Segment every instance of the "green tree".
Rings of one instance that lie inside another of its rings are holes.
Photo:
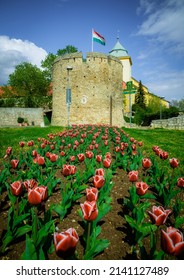
[[[50,83],[50,81],[46,78],[44,74],[37,66],[33,66],[31,63],[25,62],[20,64],[15,67],[15,71],[11,74],[9,76],[8,85],[10,85],[16,92],[18,96],[23,96],[25,99],[25,106],[28,107],[38,107],[40,101],[43,97],[47,95]]]
[[[139,106],[139,107],[143,109],[144,108],[146,108],[145,98],[145,94],[143,88],[142,83],[140,80],[136,95],[135,96],[135,104]]]
[[[179,109],[179,111],[184,112],[184,99],[180,99],[182,100],[172,100],[170,103],[170,105],[175,107]]]
[[[67,45],[64,49],[58,49],[57,53],[56,54],[50,53],[46,56],[45,60],[42,60],[41,65],[43,69],[44,67],[44,73],[46,77],[47,78],[51,81],[50,82],[52,81],[52,67],[55,59],[59,56],[65,55],[66,54],[78,52],[78,49],[75,47],[71,45]]]

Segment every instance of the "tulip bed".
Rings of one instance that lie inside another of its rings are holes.
[[[38,138],[37,141],[19,142],[19,154],[15,153],[11,147],[7,148],[0,177],[0,230],[0,259],[97,259],[184,259],[184,242],[183,238],[184,226],[184,179],[179,161],[175,158],[169,158],[169,153],[154,145],[150,158],[144,157],[142,150],[143,143],[130,136],[122,129],[115,127],[87,125],[74,126],[70,129],[59,133],[49,134],[47,138]]]

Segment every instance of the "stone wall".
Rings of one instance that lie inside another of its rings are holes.
[[[153,120],[151,124],[151,127],[154,128],[164,128],[171,129],[184,130],[184,115],[180,115],[180,116],[167,119],[157,120]]]
[[[123,109],[122,82],[122,64],[117,58],[100,53],[92,53],[87,53],[86,59],[84,60],[81,53],[75,53],[63,56],[56,59],[53,66],[53,102],[52,121],[52,125],[56,125],[67,126],[68,122],[68,116],[66,102],[66,90],[68,86],[68,75],[67,66],[71,66],[73,69],[69,71],[69,83],[72,93],[72,101],[70,109],[70,124],[110,124],[111,120],[112,120],[112,125],[123,126],[124,122],[122,107]],[[110,108],[112,108],[112,118],[110,116]]]
[[[0,126],[18,126],[17,119],[19,117],[21,117],[28,120],[29,125],[42,126],[44,125],[43,110],[43,108],[16,108],[12,107],[14,108],[0,108]]]

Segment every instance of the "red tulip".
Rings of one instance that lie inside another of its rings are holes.
[[[72,165],[70,165],[71,173],[71,175],[74,175],[76,172],[76,166]]]
[[[143,146],[143,142],[141,141],[139,141],[138,144],[140,147]]]
[[[119,152],[120,151],[120,147],[118,146],[115,147],[115,152]]]
[[[12,152],[12,147],[8,147],[6,151],[6,155],[10,155]]]
[[[76,166],[72,165],[63,165],[63,169],[62,172],[64,176],[67,176],[75,174],[76,170]]]
[[[79,239],[78,235],[75,229],[74,228],[70,228],[64,232],[59,233],[55,232],[54,235],[54,242],[56,253],[60,256],[64,258],[67,256],[72,255],[74,252]]]
[[[50,149],[53,150],[55,149],[55,146],[54,145],[50,145]]]
[[[105,172],[103,168],[98,168],[100,169],[96,169],[95,174],[96,175],[104,176],[105,174]]]
[[[182,232],[181,232],[177,229],[172,227],[168,227],[166,230],[166,232],[163,230],[161,230],[161,242],[162,248],[167,254],[171,254],[175,256],[176,256],[180,255],[184,253],[184,243],[183,236]]]
[[[103,161],[103,165],[105,168],[109,168],[111,164],[111,159],[107,158],[106,157]]]
[[[180,187],[184,187],[184,178],[178,178],[177,182],[177,186]]]
[[[107,152],[105,156],[105,158],[111,159],[111,153],[109,152]]]
[[[75,161],[75,156],[70,156],[70,161]]]
[[[22,187],[22,183],[20,181],[16,181],[14,182],[10,185],[11,191],[13,195],[18,196],[20,195],[23,189]]]
[[[65,156],[65,152],[63,151],[61,151],[60,154],[61,156]]]
[[[84,219],[88,221],[92,221],[96,219],[98,215],[98,211],[96,203],[96,201],[85,201],[84,204],[80,204],[83,214]]]
[[[36,187],[32,189],[28,188],[28,200],[30,204],[35,205],[39,204],[43,201],[46,200],[47,196],[48,196],[48,192],[47,187],[43,186],[39,186],[41,187]]]
[[[29,188],[32,189],[38,186],[38,182],[34,179],[30,179],[25,181],[24,180],[23,184],[27,191]]]
[[[57,158],[58,160],[58,155],[56,154],[54,154],[50,153],[49,157],[51,162],[56,162]]]
[[[169,155],[168,152],[164,151],[161,151],[160,156],[161,159],[166,160],[167,159]]]
[[[93,187],[91,188],[86,188],[86,200],[89,201],[96,201],[98,197],[98,189]]]
[[[96,161],[100,163],[102,160],[102,155],[96,155]]]
[[[99,189],[100,188],[104,185],[105,181],[104,177],[99,175],[95,175],[94,178],[94,186]]]
[[[77,155],[79,162],[80,162],[84,161],[85,157],[83,153]]]
[[[133,171],[135,170],[131,171],[128,173],[129,181],[132,182],[136,182],[138,179],[138,171]]]
[[[165,223],[165,222],[168,217],[168,216],[172,211],[168,209],[166,210],[161,206],[153,206],[152,208],[152,212],[150,211],[148,211],[148,213],[153,223],[154,223],[158,226],[159,226]]]
[[[26,142],[20,141],[19,144],[20,147],[24,147],[25,143]]]
[[[95,149],[98,149],[99,146],[100,145],[96,143],[94,146]]]
[[[170,164],[170,165],[173,169],[177,167],[178,167],[179,162],[178,159],[174,158],[173,158],[169,160]]]
[[[93,152],[91,151],[86,151],[86,157],[90,159],[94,156]]]
[[[132,144],[131,146],[133,151],[137,150],[136,149],[136,144]]]
[[[46,145],[45,143],[41,143],[40,147],[43,149],[47,146]]]
[[[34,145],[34,141],[32,140],[31,140],[27,142],[27,146],[33,146]]]
[[[32,156],[35,157],[39,156],[38,155],[38,152],[35,150],[32,151]]]
[[[147,191],[149,187],[145,182],[137,182],[136,185],[136,193],[141,196],[145,194]]]
[[[19,160],[13,159],[12,161],[11,159],[10,165],[11,163],[11,167],[15,169],[15,167],[16,169],[19,163]]]
[[[40,166],[45,164],[45,160],[44,157],[40,156],[38,156],[36,160],[38,164],[39,166],[40,164]]]
[[[146,169],[150,168],[152,163],[151,164],[151,160],[148,158],[143,158],[142,161],[142,166]]]

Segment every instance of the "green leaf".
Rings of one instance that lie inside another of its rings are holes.
[[[91,247],[89,251],[85,253],[84,258],[86,260],[90,260],[92,259],[97,255],[105,250],[109,245],[110,244],[108,240],[104,239],[98,239],[100,240],[95,240],[93,247]]]
[[[65,207],[61,205],[55,205],[57,206],[53,207],[53,211],[57,213],[62,221],[63,217],[64,218],[67,212],[67,209],[63,208]]]
[[[37,260],[36,248],[35,247],[34,243],[30,237],[28,236],[30,235],[26,235],[26,244],[25,251],[23,253],[21,257],[21,259],[26,260]]]
[[[13,230],[15,228],[28,217],[29,217],[29,215],[31,214],[27,213],[25,214],[24,214],[20,216],[16,217],[15,215],[14,217],[13,226]]]
[[[1,251],[4,252],[7,246],[13,241],[14,237],[10,234],[7,232],[3,240],[3,245],[2,243]]]
[[[178,228],[182,225],[184,224],[184,216],[182,217],[177,217],[175,221],[175,227]]]
[[[156,199],[156,196],[154,194],[150,193],[146,193],[145,195],[141,196],[141,198],[148,199]]]
[[[23,225],[25,226],[20,227],[16,230],[15,237],[17,238],[22,236],[31,231],[32,227],[28,225]]]
[[[40,246],[41,242],[44,242],[44,237],[48,236],[49,233],[53,233],[54,229],[54,221],[52,220],[48,222],[44,225],[42,225],[41,229],[38,231],[37,236],[37,241],[35,245],[36,247]]]

